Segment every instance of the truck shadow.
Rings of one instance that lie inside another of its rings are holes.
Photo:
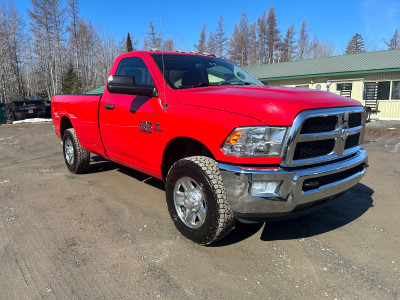
[[[89,169],[87,172],[89,174],[104,172],[114,170],[119,168],[123,166],[108,160],[100,156],[96,156],[92,155],[91,158]]]
[[[363,184],[359,183],[351,190],[342,196],[338,198],[335,202],[321,210],[308,215],[288,220],[248,225],[239,223],[229,236],[212,246],[224,246],[236,243],[251,237],[262,229],[260,239],[263,241],[270,241],[300,239],[314,236],[334,230],[354,221],[364,214],[369,208],[374,207],[372,197],[374,191]]]
[[[218,242],[211,245],[210,247],[220,247],[238,243],[251,237],[261,231],[260,240],[265,241],[288,240],[306,238],[334,230],[354,221],[364,214],[369,208],[374,207],[372,197],[374,191],[370,188],[360,183],[353,188],[330,205],[321,210],[308,215],[292,219],[280,221],[252,224],[244,224],[237,222],[235,228],[229,236]],[[96,173],[116,170],[128,176],[165,192],[165,186],[162,180],[153,177],[143,173],[105,159],[99,156],[93,156],[88,173]]]
[[[87,173],[97,173],[109,171],[113,170],[117,170],[117,171],[133,178],[137,180],[145,183],[151,186],[159,189],[165,192],[165,186],[162,180],[156,178],[146,174],[124,166],[120,164],[111,161],[99,156],[91,156],[91,162],[90,167]]]

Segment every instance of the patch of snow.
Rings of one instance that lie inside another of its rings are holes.
[[[389,121],[395,120],[396,121],[400,121],[400,119],[398,118],[384,117],[380,117],[376,119],[380,120]]]
[[[48,122],[52,122],[52,121],[51,117],[50,119],[40,118],[31,118],[33,119],[28,119],[17,121],[13,121],[13,124],[29,123],[33,123]]]

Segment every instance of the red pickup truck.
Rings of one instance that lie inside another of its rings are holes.
[[[356,101],[327,92],[266,86],[239,67],[228,61],[211,56],[187,53],[140,51],[122,54],[117,58],[110,72],[103,95],[55,95],[52,100],[52,116],[56,134],[62,139],[65,162],[71,173],[82,173],[88,170],[92,153],[161,179],[165,182],[167,207],[174,224],[183,235],[200,244],[210,244],[226,236],[233,228],[236,220],[243,222],[259,222],[293,217],[320,209],[357,184],[366,172],[368,156],[362,146],[366,117],[363,107]]]

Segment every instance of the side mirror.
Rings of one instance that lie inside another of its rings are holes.
[[[107,90],[109,93],[135,95],[139,95],[151,97],[158,97],[159,95],[157,90],[154,86],[146,85],[135,85],[135,79],[133,76],[121,75],[113,75],[108,77],[107,84]]]
[[[266,80],[260,82],[263,83],[266,87],[268,85],[268,81],[264,81]]]

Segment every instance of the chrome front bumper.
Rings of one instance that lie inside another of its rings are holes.
[[[270,218],[288,216],[302,210],[306,211],[312,207],[317,208],[336,196],[341,194],[351,188],[359,182],[366,172],[368,158],[365,149],[360,149],[357,153],[339,161],[313,167],[265,169],[252,169],[219,162],[219,166],[227,195],[231,208],[237,217],[246,219],[246,217],[261,217]],[[274,193],[262,194],[251,194],[251,186],[253,182],[280,182]],[[305,187],[310,182],[315,185],[316,181],[319,184],[311,188]]]

